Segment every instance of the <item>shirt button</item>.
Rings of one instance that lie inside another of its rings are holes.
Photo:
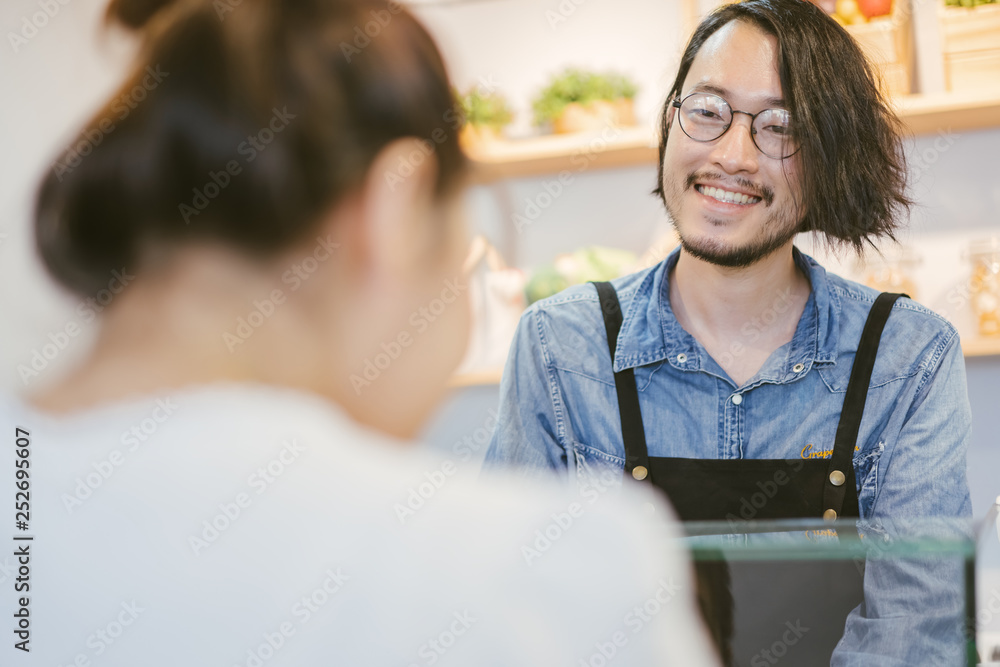
[[[741,394],[734,394],[731,399],[733,404],[735,405],[739,405],[743,402],[743,398]]]
[[[683,363],[687,361],[687,355],[682,353],[676,356],[676,358],[678,363]]]
[[[804,366],[802,363],[798,363],[794,365],[792,369],[794,373],[799,373],[803,371],[804,370]]]

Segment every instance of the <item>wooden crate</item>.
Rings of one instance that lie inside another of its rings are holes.
[[[909,0],[894,0],[892,15],[875,18],[866,23],[845,26],[846,30],[856,39],[865,54],[881,76],[884,91],[891,95],[905,95],[910,93],[913,68],[913,33]]]
[[[953,91],[967,91],[1000,90],[1000,4],[992,4],[969,8],[942,6],[940,13],[942,44],[946,88]]]
[[[913,35],[910,0],[894,0],[892,15],[876,18],[864,24],[850,25],[844,27],[857,41],[881,77],[884,90],[891,95],[905,95],[910,93],[913,69]],[[682,14],[686,31],[685,41],[708,12],[715,7],[739,0],[682,0]],[[926,0],[913,0],[919,2]]]

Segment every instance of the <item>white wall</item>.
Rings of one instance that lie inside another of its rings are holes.
[[[45,3],[59,11],[48,18],[37,0],[6,0],[0,8],[0,100],[0,124],[4,144],[0,156],[0,346],[0,389],[24,390],[33,388],[24,384],[16,372],[16,365],[29,362],[31,351],[48,342],[48,335],[75,317],[75,301],[56,290],[34,255],[31,216],[36,185],[58,150],[114,90],[129,65],[129,44],[120,33],[104,34],[98,30],[105,3],[92,0],[62,0],[69,4]],[[84,351],[95,330],[92,324],[55,357],[38,381],[50,380]],[[12,44],[11,34],[21,36],[23,30],[29,37],[24,44]],[[23,26],[33,18],[41,27],[33,34]]]

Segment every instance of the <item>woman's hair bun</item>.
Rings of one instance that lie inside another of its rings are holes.
[[[159,250],[206,242],[223,243],[254,258],[272,256],[304,241],[337,203],[362,184],[380,151],[399,138],[418,138],[434,152],[436,172],[435,195],[455,193],[468,166],[458,142],[459,116],[442,59],[429,33],[403,6],[381,0],[231,0],[239,9],[223,21],[213,0],[113,0],[108,17],[140,32],[143,43],[133,72],[59,156],[42,182],[36,205],[36,237],[40,255],[53,276],[76,293],[88,297],[107,283],[112,270],[142,271],[144,258]],[[359,42],[358,25],[379,34]]]
[[[141,30],[152,17],[164,8],[174,3],[177,0],[111,0],[106,12],[105,18],[108,23],[117,23],[134,30]]]

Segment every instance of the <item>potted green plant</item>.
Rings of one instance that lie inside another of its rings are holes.
[[[504,96],[497,92],[482,93],[475,87],[459,97],[465,119],[465,123],[460,132],[460,139],[466,149],[474,150],[485,143],[498,140],[504,127],[512,121],[513,114]]]
[[[610,124],[623,126],[635,124],[633,102],[638,87],[624,75],[612,72],[598,73],[573,68],[569,68],[552,78],[547,87],[542,90],[533,102],[535,122],[539,125],[550,125],[554,133],[566,133],[599,129]]]

